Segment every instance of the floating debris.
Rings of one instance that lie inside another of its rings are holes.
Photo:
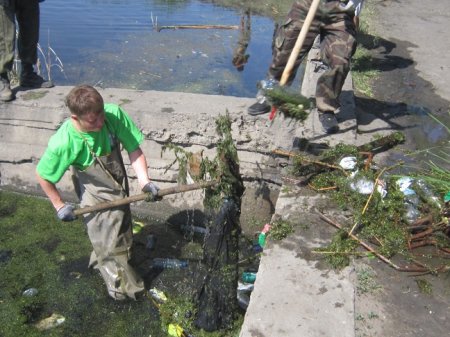
[[[12,255],[12,251],[10,250],[0,250],[0,263],[10,262],[8,261],[10,260]]]
[[[167,301],[167,298],[163,291],[161,291],[155,288],[153,288],[148,291],[152,298],[159,302],[159,303],[163,303]]]
[[[181,228],[182,231],[186,232],[190,233],[188,232],[203,234],[208,234],[209,232],[208,228],[199,226],[182,225]]]
[[[60,325],[65,322],[65,317],[59,314],[53,313],[51,316],[44,319],[43,319],[34,325],[37,329],[42,331],[51,329],[56,327]]]
[[[167,258],[154,258],[151,264],[152,269],[153,268],[160,269],[178,269],[187,268],[188,266],[188,262],[184,260],[173,259]]]
[[[151,234],[146,237],[146,246],[145,246],[147,251],[149,252],[153,251],[156,245],[156,239],[155,235]]]
[[[34,296],[38,294],[38,290],[35,288],[29,288],[25,290],[25,291],[21,294],[26,297],[30,297]]]
[[[133,234],[137,234],[141,232],[141,231],[145,226],[146,225],[142,222],[137,221],[133,221],[133,223],[132,230]]]
[[[238,291],[237,294],[238,305],[244,310],[246,310],[248,306],[250,301],[250,297],[249,294],[244,292]]]

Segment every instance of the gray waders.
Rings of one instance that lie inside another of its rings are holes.
[[[136,293],[143,291],[144,287],[143,281],[128,262],[132,243],[132,221],[130,207],[126,205],[107,210],[85,214],[84,219],[93,249],[90,259],[89,266],[99,270],[106,284],[110,296],[117,300],[123,300],[128,296],[136,300]],[[101,202],[111,201],[124,198],[128,195],[128,186],[126,174],[121,155],[118,142],[113,140],[112,145],[112,154],[100,158],[95,156],[94,164],[84,171],[74,170],[74,185],[80,200],[80,207],[91,206]]]

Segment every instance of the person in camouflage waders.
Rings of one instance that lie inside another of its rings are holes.
[[[356,49],[356,18],[361,10],[362,0],[356,0],[351,1],[345,0],[321,0],[317,10],[287,83],[288,86],[293,82],[297,71],[304,58],[313,46],[316,37],[320,36],[320,43],[321,59],[329,68],[319,77],[316,89],[316,102],[319,118],[326,133],[336,133],[339,129],[336,114],[340,108],[339,98],[343,85],[350,68],[350,60]],[[281,79],[284,70],[301,30],[303,24],[311,6],[312,0],[302,0],[294,2],[284,23],[276,28],[273,44],[273,55],[267,78],[277,81]],[[260,91],[257,96],[259,100],[248,108],[248,114],[253,115],[268,113],[271,107]]]
[[[121,144],[128,153],[130,161],[142,189],[155,199],[159,189],[149,178],[147,171],[147,162],[140,146],[145,137],[122,108],[114,104],[104,104],[102,97],[95,88],[85,85],[72,88],[66,99],[66,103],[71,113],[70,119],[66,120],[50,139],[48,146],[37,166],[37,179],[56,210],[58,218],[63,221],[72,221],[76,219],[73,206],[65,203],[55,185],[62,177],[68,168],[72,167],[74,186],[82,207],[92,206],[99,203],[122,199],[128,195],[128,182],[121,154]],[[142,280],[129,263],[132,240],[132,221],[130,207],[127,205],[87,214],[83,217],[93,249],[90,260],[89,266],[98,269],[105,282],[110,296],[118,301],[128,297],[136,299],[136,294],[144,290],[144,285]]]

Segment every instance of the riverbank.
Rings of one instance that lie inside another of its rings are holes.
[[[437,37],[439,31],[446,31],[445,8],[429,8],[417,1],[379,1],[377,18],[381,18],[380,47],[372,49],[377,65],[385,65],[375,83],[374,97],[355,96],[355,111],[346,115],[342,134],[323,136],[316,120],[311,118],[304,126],[295,126],[282,119],[271,125],[264,116],[255,118],[246,115],[246,108],[254,100],[216,96],[106,89],[102,92],[111,100],[121,103],[143,126],[146,137],[146,152],[150,154],[152,173],[160,184],[175,184],[176,170],[164,173],[165,167],[174,157],[160,157],[161,144],[172,138],[190,150],[212,152],[214,147],[213,118],[228,109],[236,126],[234,136],[237,142],[246,185],[255,187],[245,208],[243,222],[248,223],[257,215],[273,213],[297,224],[295,233],[283,242],[269,242],[263,256],[255,288],[241,334],[251,336],[315,336],[320,331],[329,336],[445,336],[450,329],[448,319],[450,290],[447,276],[423,275],[416,277],[396,271],[378,260],[358,259],[346,270],[337,273],[324,266],[311,251],[319,244],[326,244],[335,230],[316,217],[311,207],[325,208],[334,216],[339,216],[328,201],[282,180],[280,173],[283,166],[289,165],[288,161],[273,157],[267,150],[279,147],[290,149],[294,137],[305,137],[314,142],[334,144],[341,140],[347,143],[365,142],[380,133],[400,129],[410,132],[409,148],[423,135],[427,139],[425,124],[416,121],[430,121],[424,117],[411,114],[413,106],[423,107],[445,117],[448,112],[448,87],[439,83],[441,78],[447,78],[448,64],[429,36]],[[23,191],[37,186],[34,180],[34,166],[48,139],[66,113],[62,100],[69,87],[59,87],[46,91],[39,90],[19,93],[17,101],[9,105],[0,104],[2,161],[0,166],[1,184],[13,185]],[[181,207],[187,200],[196,201],[195,194],[185,198],[173,200],[173,207]],[[423,30],[420,35],[405,32],[404,27],[410,24]],[[432,293],[423,293],[419,286],[421,279],[431,285]],[[403,151],[389,151],[387,160],[392,160]],[[147,110],[150,102],[155,114],[143,116],[141,112]],[[76,272],[83,271],[86,263],[85,258],[77,266]],[[77,282],[77,274],[68,274],[72,283]],[[271,190],[282,191],[278,199],[271,194]],[[440,37],[444,52],[447,47],[445,37]],[[424,18],[434,18],[429,25],[423,25]],[[344,94],[352,96],[352,86],[346,88]],[[445,26],[439,30],[434,29],[437,22]],[[442,144],[441,132],[435,144]],[[419,57],[419,53],[426,53],[426,58]],[[108,309],[111,303],[101,302]],[[437,128],[438,124],[430,122],[430,126]],[[286,137],[279,138],[281,130]]]

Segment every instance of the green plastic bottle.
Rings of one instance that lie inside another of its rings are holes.
[[[256,273],[250,272],[245,272],[242,274],[242,278],[243,282],[250,283],[254,283],[256,279]]]
[[[266,234],[264,233],[260,233],[258,237],[258,244],[262,247],[264,247],[266,243]]]

